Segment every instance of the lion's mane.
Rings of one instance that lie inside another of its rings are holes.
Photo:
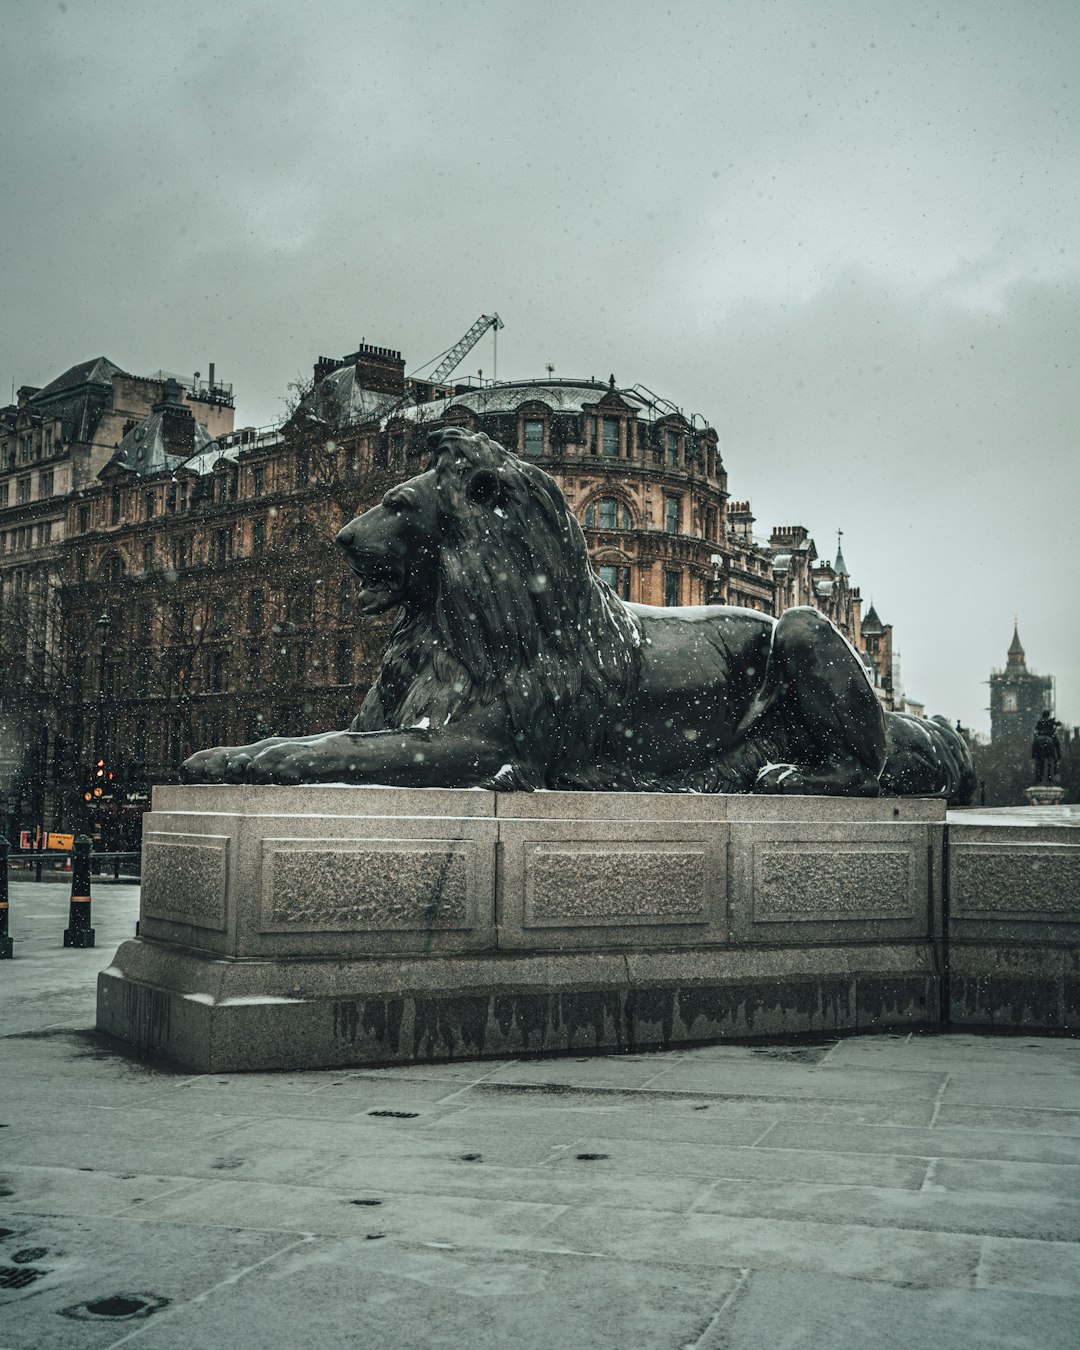
[[[440,532],[436,586],[428,604],[400,610],[380,676],[352,729],[448,726],[479,706],[502,712],[512,750],[511,781],[522,787],[552,786],[561,781],[583,787],[605,786],[599,775],[600,748],[612,722],[637,687],[640,631],[632,614],[592,570],[581,530],[553,479],[483,435],[446,431],[439,438],[435,475]]]

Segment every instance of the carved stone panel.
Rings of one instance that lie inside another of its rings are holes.
[[[525,928],[573,926],[577,925],[707,923],[707,862],[705,846],[679,843],[636,843],[629,841],[606,845],[568,841],[525,845]]]
[[[261,932],[397,932],[468,929],[476,923],[476,844],[468,840],[370,839],[347,841],[310,839],[267,839],[262,842]]]
[[[625,946],[662,947],[726,941],[726,825],[693,821],[509,819],[500,821],[498,904],[498,944],[502,951],[558,951]]]
[[[1008,844],[957,844],[952,853],[951,905],[956,918],[990,921],[1080,923],[1080,847],[1042,843],[1027,846],[1012,839]]]
[[[774,840],[754,846],[753,918],[755,922],[776,922],[853,921],[902,918],[911,914],[910,851],[879,843],[865,844],[854,850],[833,844]]]
[[[144,835],[141,886],[141,912],[144,917],[219,931],[226,928],[226,892],[230,839],[226,836],[148,832]]]

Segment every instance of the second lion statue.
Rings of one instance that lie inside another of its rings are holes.
[[[186,781],[215,782],[383,784],[409,786],[807,793],[876,796],[887,752],[883,712],[855,651],[831,623],[812,607],[787,610],[778,620],[756,611],[720,606],[663,609],[625,603],[593,573],[582,531],[551,476],[482,435],[449,428],[431,436],[435,467],[386,493],[382,501],[344,527],[336,539],[361,583],[359,606],[364,615],[399,609],[382,669],[349,730],[200,751],[182,766]]]

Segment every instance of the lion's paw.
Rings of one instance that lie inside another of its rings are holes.
[[[212,748],[195,753],[181,764],[180,773],[182,781],[190,783],[212,784],[238,782],[243,781],[245,770],[251,759],[245,747],[233,747],[223,746]]]
[[[302,747],[282,743],[262,751],[251,759],[244,772],[244,780],[250,783],[292,785],[310,781],[313,766],[311,754]]]

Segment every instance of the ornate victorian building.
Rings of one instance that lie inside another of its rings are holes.
[[[99,491],[98,473],[110,461],[120,440],[163,399],[169,378],[162,372],[148,378],[127,373],[101,356],[75,365],[41,388],[22,386],[15,403],[0,410],[0,815],[40,821],[50,805],[55,771],[67,771],[71,759],[70,728],[64,712],[68,688],[62,660],[60,590],[71,495],[87,489]],[[186,410],[188,421],[202,420],[206,437],[232,429],[232,389],[211,381],[193,380],[174,394]]]
[[[617,389],[613,376],[606,384],[590,380],[526,381],[462,390],[450,397],[405,408],[388,423],[393,465],[404,441],[413,446],[435,423],[480,431],[539,464],[559,482],[568,503],[582,527],[598,572],[624,599],[654,605],[703,604],[713,582],[713,557],[724,553],[724,515],[728,489],[714,431],[699,417],[691,417],[640,387]]]

